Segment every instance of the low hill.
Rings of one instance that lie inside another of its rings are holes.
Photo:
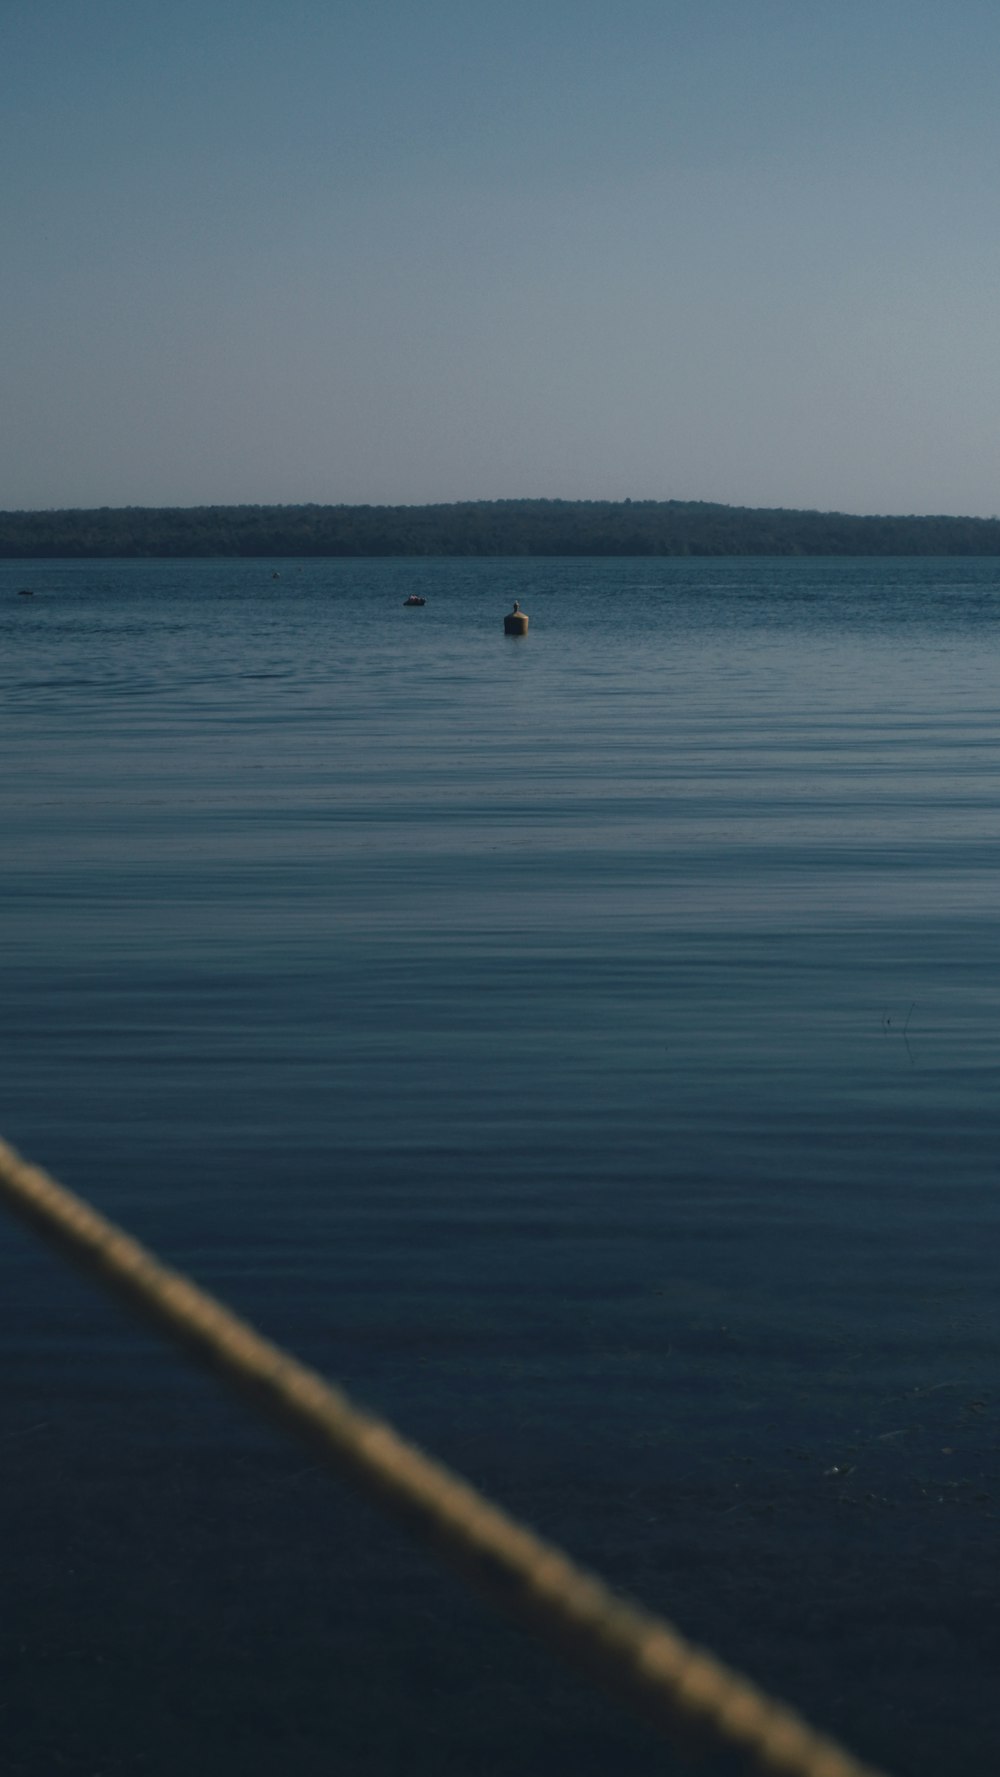
[[[837,513],[735,507],[704,502],[504,500],[418,506],[212,506],[189,508],[104,508],[0,513],[0,558],[216,557],[527,556],[910,555],[1000,555],[1000,519],[939,516],[854,516]]]

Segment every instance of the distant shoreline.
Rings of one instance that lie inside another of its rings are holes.
[[[735,507],[704,502],[503,500],[417,506],[350,506],[346,505],[139,507],[0,512],[0,559],[302,558],[859,556],[1000,556],[1000,519],[954,516],[858,516],[833,512]]]

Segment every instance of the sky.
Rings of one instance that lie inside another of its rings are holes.
[[[0,508],[320,502],[390,504],[497,498],[682,499],[862,512],[1000,513],[1000,9],[993,0],[840,0],[833,8],[786,0],[222,0],[0,0]]]

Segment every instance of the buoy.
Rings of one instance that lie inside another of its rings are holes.
[[[529,623],[528,615],[521,610],[518,601],[515,600],[512,612],[506,615],[504,619],[504,633],[509,636],[518,636],[527,634]]]

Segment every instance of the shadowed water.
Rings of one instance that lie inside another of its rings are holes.
[[[996,1382],[1000,566],[992,561],[707,561],[389,563],[148,563],[0,563],[1,951],[0,1128],[6,1137],[547,1534],[899,1774],[993,1771],[997,1756],[995,1548],[1000,1469]],[[0,1477],[8,1542],[0,1639],[0,1731],[13,1774],[226,1774],[636,1773],[676,1768],[655,1742],[479,1608],[400,1536],[162,1351],[15,1227],[0,1224],[0,1323],[6,1355]],[[516,596],[532,617],[527,638],[504,639],[500,620]]]

